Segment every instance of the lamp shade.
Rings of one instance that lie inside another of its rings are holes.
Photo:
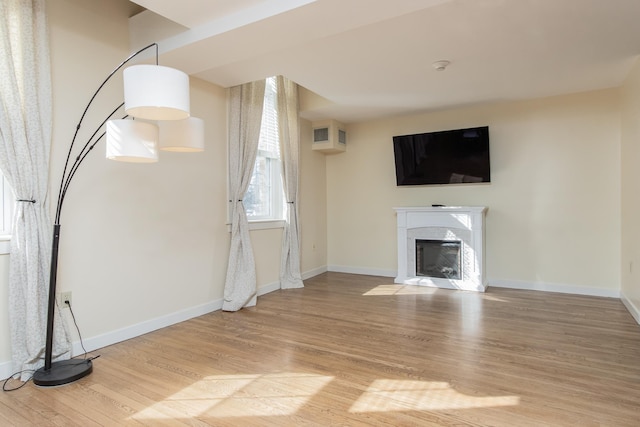
[[[106,123],[106,156],[108,159],[127,162],[147,163],[158,162],[158,157],[157,143],[158,139],[158,127],[150,123],[137,120],[121,120],[111,120]]]
[[[189,79],[187,74],[179,70],[164,66],[143,64],[128,67],[123,71],[125,109],[126,113],[133,117],[151,120],[178,120],[188,118],[190,114]]]
[[[158,122],[159,130],[159,143],[160,149],[165,151],[186,152],[195,152],[204,151],[204,123],[202,119],[192,117],[182,120],[175,120]]]

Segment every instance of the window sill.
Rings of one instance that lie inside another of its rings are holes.
[[[260,221],[249,221],[249,230],[260,230],[273,229],[284,228],[285,220],[262,220]],[[231,224],[227,224],[228,231],[231,232]]]
[[[0,255],[9,254],[10,254],[11,240],[11,235],[0,235]]]
[[[285,222],[284,220],[263,220],[261,221],[249,221],[249,229],[252,230],[272,229],[279,228],[284,228]]]

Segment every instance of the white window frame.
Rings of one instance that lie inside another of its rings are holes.
[[[268,212],[263,215],[247,215],[249,223],[250,229],[263,229],[284,227],[285,202],[282,178],[282,173],[281,158],[273,156],[273,152],[259,148],[256,159],[256,164],[261,161],[266,161],[267,165],[269,181],[266,185],[269,199],[266,207]],[[277,133],[277,110],[274,117],[267,118],[268,109],[276,110],[277,97],[275,77],[267,78],[265,93],[265,99],[262,124],[263,127],[267,121],[271,126],[271,134],[269,135],[264,128],[261,131],[261,142],[266,142],[265,138],[273,137],[278,138]],[[275,140],[276,145],[279,156],[279,140]]]
[[[13,215],[15,207],[15,197],[9,184],[2,173],[0,171],[0,254],[6,254],[10,253],[10,243],[12,232]]]
[[[266,166],[268,178],[267,190],[269,201],[265,203],[267,212],[262,215],[257,215],[248,216],[249,222],[283,220],[283,197],[281,173],[281,162],[279,158],[271,157],[269,152],[258,150],[256,162],[263,160],[266,162]]]

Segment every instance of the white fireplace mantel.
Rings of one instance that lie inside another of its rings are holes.
[[[467,207],[433,206],[431,207],[398,207],[394,208],[397,214],[398,264],[398,273],[394,283],[409,284],[485,292],[486,286],[484,267],[484,228],[486,207]],[[459,280],[422,276],[418,276],[416,272],[416,253],[415,249],[416,239],[432,239],[460,241],[462,249],[462,272]]]

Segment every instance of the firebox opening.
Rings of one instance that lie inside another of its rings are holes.
[[[421,276],[459,280],[461,279],[461,270],[462,260],[461,241],[433,240],[422,240],[416,239],[416,276]]]

